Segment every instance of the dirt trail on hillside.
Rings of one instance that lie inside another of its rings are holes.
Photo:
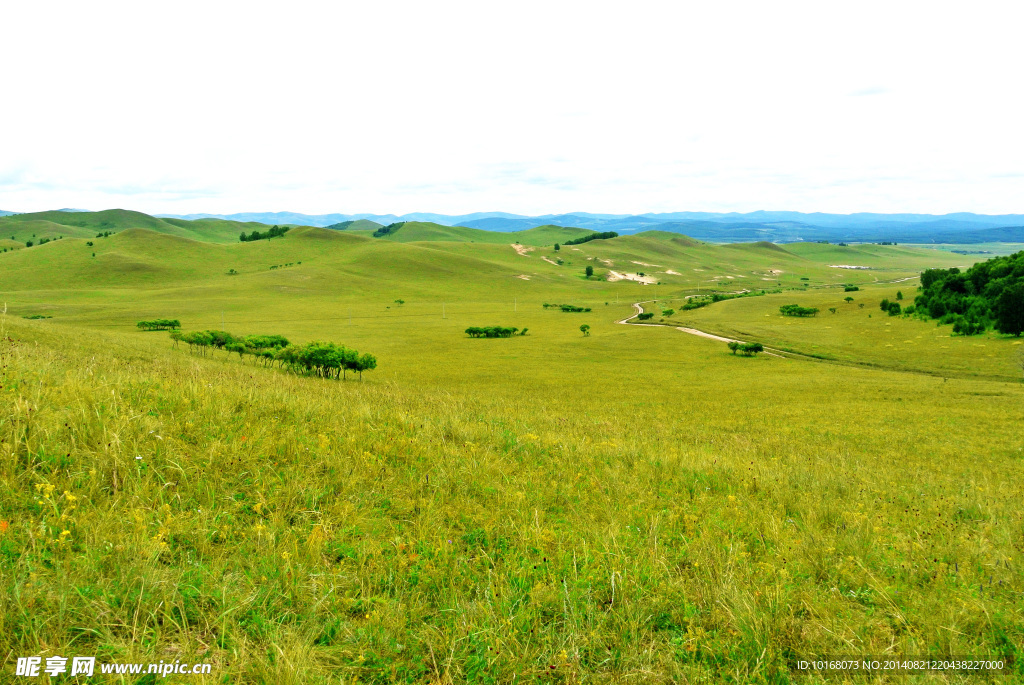
[[[670,327],[688,334],[721,342],[735,342],[743,344],[746,341],[721,336],[697,329],[688,327],[678,326],[666,326],[662,324],[652,324],[633,322],[630,321],[643,312],[643,304],[647,302],[653,302],[654,300],[638,302],[632,304],[635,310],[634,314],[616,322],[617,324],[641,326],[660,327]],[[769,356],[780,358],[787,358],[790,356],[780,350],[771,349],[766,347],[763,353]]]

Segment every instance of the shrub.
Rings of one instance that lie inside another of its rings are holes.
[[[859,291],[859,286],[851,285],[847,285],[843,287],[845,292],[850,292]]]
[[[762,343],[743,343],[736,341],[731,341],[727,343],[727,345],[734,355],[738,353],[744,356],[753,356],[764,350]]]
[[[645,312],[637,315],[638,320],[643,321],[649,320],[653,318],[654,314],[649,312]]]

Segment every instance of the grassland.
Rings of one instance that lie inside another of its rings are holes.
[[[711,246],[668,233],[631,236],[554,250],[546,243],[518,251],[503,241],[382,240],[342,231],[295,228],[282,239],[222,245],[146,230],[125,230],[88,248],[74,237],[0,256],[0,296],[9,303],[0,354],[0,644],[6,674],[15,655],[90,654],[128,661],[188,659],[215,663],[212,682],[818,682],[792,673],[792,659],[822,654],[999,655],[1012,657],[1021,678],[1024,573],[1022,385],[1012,366],[1015,339],[950,338],[933,324],[883,315],[876,302],[900,289],[909,298],[919,269],[963,263],[967,257],[899,246]],[[134,321],[162,316],[180,318],[187,330],[215,327],[238,333],[282,333],[297,341],[331,339],[377,355],[381,365],[360,384],[301,378],[218,353],[205,359],[172,347],[165,333],[138,333]],[[700,291],[781,290],[719,303],[668,319],[830,359],[734,358],[723,345],[662,327],[617,326],[640,299],[675,305]],[[656,274],[661,286],[583,278],[584,266]],[[461,332],[472,324],[529,327],[529,335],[503,340],[471,340]],[[815,319],[780,320],[777,306],[794,301],[823,308]],[[542,303],[565,301],[592,307],[586,315],[544,310]],[[36,312],[55,316],[41,322],[19,318]]]

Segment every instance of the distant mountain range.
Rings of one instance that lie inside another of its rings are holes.
[[[316,226],[346,230],[374,228],[374,224],[385,225],[401,221],[421,221],[500,232],[516,232],[547,225],[574,227],[627,234],[648,230],[658,230],[681,233],[700,240],[715,242],[737,242],[766,241],[781,243],[806,241],[930,243],[1024,242],[1024,214],[996,215],[957,213],[943,215],[858,213],[854,214],[807,213],[783,211],[756,211],[747,213],[674,212],[631,215],[578,212],[530,216],[501,212],[484,212],[461,215],[448,215],[432,213],[388,214],[333,214],[311,215],[289,212],[218,214],[156,215],[161,218],[196,220],[208,218],[267,224]],[[61,208],[60,212],[81,212],[86,210]],[[0,210],[0,217],[18,213]]]
[[[763,240],[775,242],[817,241],[945,243],[1024,242],[1024,214],[988,215],[957,213],[943,215],[858,213],[854,214],[807,213],[784,211],[757,211],[746,213],[673,212],[632,215],[578,212],[529,216],[500,212],[485,212],[462,215],[448,215],[431,213],[389,214],[336,214],[310,215],[288,212],[262,213],[166,215],[160,217],[186,219],[217,218],[238,221],[328,227],[365,219],[384,225],[400,221],[426,221],[449,226],[461,226],[499,232],[521,231],[544,225],[568,226],[628,234],[651,229],[682,233],[698,239],[716,242],[745,242]]]

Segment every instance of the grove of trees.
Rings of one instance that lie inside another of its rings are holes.
[[[819,308],[804,307],[797,304],[789,304],[780,307],[780,313],[785,316],[795,316],[800,317],[815,316],[819,312]]]
[[[188,332],[172,331],[170,335],[175,344],[182,342],[188,345],[191,352],[199,352],[205,356],[208,350],[222,349],[230,353],[237,353],[241,359],[248,355],[268,366],[277,365],[296,374],[330,378],[347,378],[347,371],[357,372],[362,379],[362,372],[376,368],[377,360],[373,354],[360,354],[355,350],[330,342],[314,341],[303,345],[291,344],[286,337],[278,335],[261,335],[235,336],[225,331],[206,330]]]
[[[920,292],[915,299],[916,310],[922,315],[927,315],[943,324],[953,324],[955,333],[971,335],[983,332],[992,326],[1001,333],[1019,336],[1024,332],[1024,250],[1007,256],[997,257],[975,264],[964,272],[955,267],[947,270],[931,269],[922,272]]]
[[[176,319],[155,319],[153,320],[146,320],[137,322],[137,327],[140,329],[149,331],[158,330],[175,330],[181,327],[180,321]]]
[[[730,341],[727,345],[734,355],[738,353],[743,356],[753,356],[763,351],[764,349],[762,343],[741,343],[737,341]]]
[[[256,229],[249,234],[241,233],[239,237],[241,242],[248,242],[272,238],[282,236],[289,231],[289,227],[282,227],[275,225],[266,231],[262,233]]]
[[[618,237],[619,233],[612,231],[605,232],[599,232],[590,234],[576,239],[565,241],[563,245],[579,245],[590,241],[608,239]]]
[[[528,329],[525,328],[521,331],[516,327],[488,326],[490,327],[469,327],[464,331],[468,336],[474,338],[509,338],[517,334],[521,336],[526,334]]]

